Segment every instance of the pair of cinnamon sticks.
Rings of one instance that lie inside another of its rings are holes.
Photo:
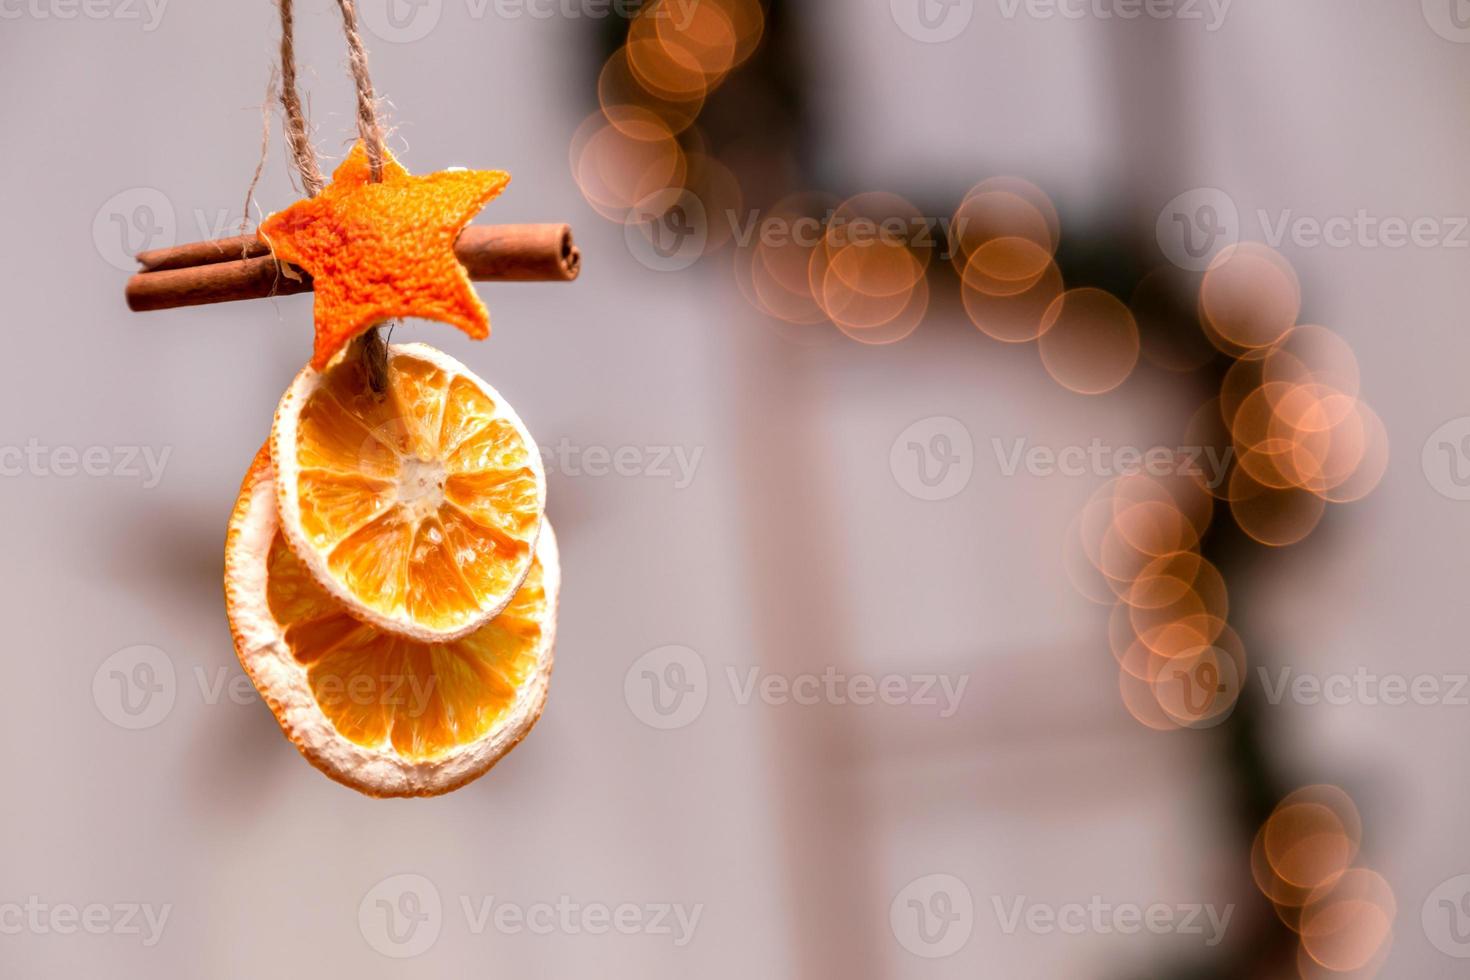
[[[137,257],[142,269],[130,278],[125,291],[129,309],[141,312],[306,292],[313,288],[310,275],[294,266],[285,272],[264,243],[253,234],[142,252]],[[567,282],[575,280],[580,273],[580,253],[573,241],[570,226],[563,224],[467,226],[455,241],[455,254],[473,281]]]

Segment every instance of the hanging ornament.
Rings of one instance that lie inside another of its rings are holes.
[[[290,150],[308,197],[264,219],[255,236],[146,253],[127,293],[134,310],[314,290],[314,353],[279,402],[269,440],[251,463],[230,520],[225,548],[225,607],[240,662],[290,740],[312,764],[334,779],[372,796],[431,796],[454,790],[484,773],[527,734],[544,708],[553,658],[560,570],[555,534],[545,517],[546,481],[535,439],[502,395],[457,360],[425,344],[387,345],[377,334],[380,324],[410,316],[454,325],[476,340],[489,335],[489,314],[471,285],[472,278],[573,280],[580,262],[565,225],[466,229],[467,223],[510,182],[501,171],[455,170],[411,176],[384,147],[352,1],[340,0],[358,102],[359,139],[328,183],[319,172],[296,90],[290,0],[281,0],[283,103]]]

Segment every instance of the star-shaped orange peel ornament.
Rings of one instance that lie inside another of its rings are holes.
[[[489,315],[454,253],[454,243],[464,226],[509,183],[509,175],[501,171],[453,170],[414,177],[384,150],[380,182],[372,182],[368,154],[360,141],[335,171],[331,182],[315,197],[301,200],[262,221],[258,233],[279,261],[298,265],[313,277],[315,338],[312,366],[320,371],[353,338],[389,318],[418,317],[453,324],[476,340],[489,335]]]

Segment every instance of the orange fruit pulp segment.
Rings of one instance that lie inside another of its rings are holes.
[[[545,481],[538,450],[520,421],[494,391],[446,355],[420,344],[391,349],[386,398],[371,393],[361,363],[343,358],[320,373],[306,369],[283,400],[271,448],[280,478],[281,517],[289,545],[306,561],[307,571],[359,616],[384,629],[422,640],[459,638],[485,624],[507,604],[529,569],[545,502]]]
[[[277,532],[268,555],[267,597],[271,614],[284,630],[285,643],[305,670],[318,705],[342,737],[368,747],[390,743],[398,754],[409,759],[429,759],[484,736],[508,710],[536,663],[535,653],[547,612],[541,565],[537,561],[509,605],[488,625],[462,639],[443,644],[428,644],[397,637],[354,619],[316,583]]]

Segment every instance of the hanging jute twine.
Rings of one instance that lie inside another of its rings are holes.
[[[280,61],[281,89],[280,94],[287,145],[304,190],[308,196],[316,196],[326,184],[310,135],[298,88],[295,57],[293,0],[277,0],[281,24]],[[341,12],[348,49],[350,70],[356,91],[358,132],[368,157],[372,181],[381,181],[384,152],[384,135],[376,110],[376,100],[353,0],[337,0]],[[380,396],[387,391],[387,348],[375,326],[353,342],[356,355],[363,358],[372,390]]]

